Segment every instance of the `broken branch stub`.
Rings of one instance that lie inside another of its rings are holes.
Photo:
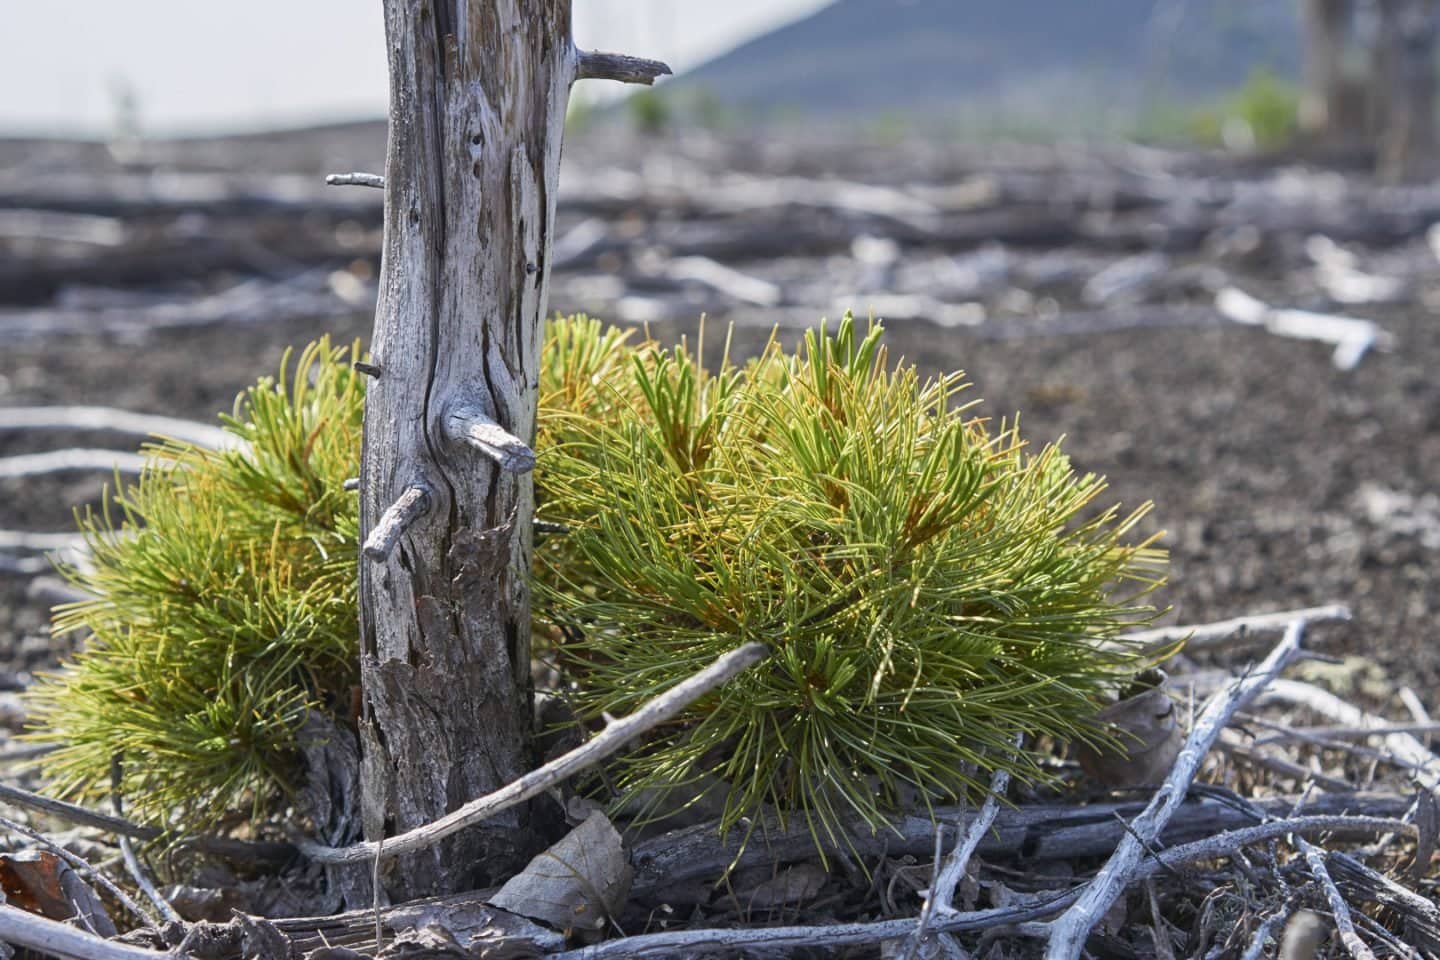
[[[523,473],[534,469],[536,455],[523,441],[508,432],[478,407],[471,405],[461,405],[450,411],[445,418],[446,433],[451,440],[465,443],[492,460],[502,470],[513,473]]]
[[[360,486],[361,528],[367,555],[360,568],[362,679],[362,816],[368,841],[413,830],[519,778],[530,766],[529,571],[533,536],[530,438],[534,437],[542,318],[547,296],[561,141],[570,85],[581,76],[604,76],[646,82],[669,68],[632,58],[597,59],[579,54],[572,42],[570,0],[384,0],[391,94],[390,129],[384,174],[385,234],[371,362],[383,372],[367,389]],[[402,859],[387,881],[393,895],[405,899],[462,889],[507,875],[535,852],[519,806],[479,828],[468,829]],[[406,488],[425,490],[405,507],[389,500]],[[332,181],[380,184],[380,176]]]

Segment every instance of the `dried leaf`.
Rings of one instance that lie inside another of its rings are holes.
[[[751,909],[762,910],[801,903],[813,899],[829,880],[829,873],[817,864],[803,862],[782,869],[775,875],[757,884],[748,891],[737,891],[737,899]]]
[[[8,903],[52,920],[72,922],[84,929],[105,937],[114,936],[117,930],[94,890],[60,857],[48,851],[36,850],[24,850],[14,853],[0,855],[0,889]]]
[[[516,913],[547,924],[558,930],[596,932],[603,928],[607,918],[618,911],[626,899],[631,879],[631,871],[620,835],[603,813],[596,812],[549,849],[532,859],[525,869],[505,884],[488,902],[494,907]]]
[[[1165,691],[1163,674],[1158,684],[1101,710],[1097,718],[1109,727],[1119,744],[1102,753],[1082,744],[1076,747],[1076,757],[1086,774],[1101,785],[1112,789],[1160,783],[1172,767],[1184,742],[1184,735],[1178,721],[1174,703]]]
[[[164,897],[182,918],[191,922],[204,920],[224,924],[237,912],[245,912],[249,904],[243,894],[233,889],[222,889],[179,884],[168,887],[164,892]]]

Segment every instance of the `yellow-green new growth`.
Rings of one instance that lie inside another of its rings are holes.
[[[1105,737],[1093,720],[1099,698],[1137,669],[1143,654],[1113,640],[1153,611],[1135,602],[1161,579],[1164,555],[1128,537],[1144,509],[1122,517],[1114,507],[1084,519],[1081,513],[1105,487],[1100,477],[1076,475],[1056,446],[1029,453],[1012,426],[991,432],[954,402],[962,386],[958,374],[922,383],[913,368],[888,369],[878,327],[862,337],[848,315],[832,335],[823,327],[806,335],[804,352],[788,356],[775,345],[744,370],[726,364],[711,376],[685,350],[638,349],[626,365],[610,360],[579,365],[585,384],[554,386],[557,393],[600,397],[603,416],[575,410],[547,423],[551,442],[539,449],[545,515],[574,527],[564,543],[540,552],[539,607],[561,627],[561,662],[575,680],[575,700],[585,718],[624,714],[742,642],[761,641],[776,651],[771,660],[695,706],[670,731],[619,765],[621,787],[650,797],[716,776],[730,785],[724,820],[730,826],[769,807],[801,815],[820,838],[856,815],[876,825],[909,795],[928,802],[978,789],[977,772],[1005,767],[1022,776],[1038,777],[1037,756],[1011,746],[1015,733],[1094,742]]]
[[[1150,613],[1134,601],[1160,580],[1164,560],[1144,542],[1126,542],[1139,514],[1082,514],[1104,481],[1074,475],[1057,448],[1028,453],[1013,426],[993,432],[955,405],[959,376],[922,383],[913,369],[888,370],[878,328],[861,337],[848,316],[835,333],[811,332],[803,353],[788,355],[773,344],[760,359],[710,374],[687,348],[668,351],[581,317],[549,323],[542,355],[536,481],[540,517],[569,524],[571,534],[543,538],[537,551],[537,597],[583,717],[625,713],[744,642],[759,639],[776,651],[770,661],[699,704],[619,767],[624,789],[680,789],[707,776],[729,782],[727,824],[769,805],[804,816],[819,835],[856,813],[873,822],[914,792],[924,803],[977,786],[970,765],[1037,774],[1036,757],[1009,747],[1014,731],[1096,740],[1096,698],[1135,670],[1140,653],[1106,641]],[[359,354],[320,343],[240,397],[227,426],[243,443],[222,453],[170,442],[151,448],[153,464],[119,500],[119,514],[83,518],[94,565],[70,575],[96,598],[59,611],[56,628],[90,631],[85,652],[29,693],[35,736],[56,746],[46,770],[59,785],[91,800],[109,793],[112,758],[121,759],[123,793],[135,815],[184,830],[215,822],[236,809],[273,810],[298,776],[298,731],[310,709],[347,716],[357,675],[357,498],[342,485],[358,471],[363,382],[349,368]]]
[[[85,647],[64,671],[42,677],[27,695],[34,738],[57,747],[45,760],[46,774],[68,793],[93,800],[110,794],[112,760],[119,760],[122,793],[134,815],[149,821],[188,827],[209,823],[238,808],[264,809],[293,781],[297,734],[308,710],[349,703],[349,688],[358,681],[355,546],[359,526],[355,497],[342,484],[357,472],[363,385],[349,368],[359,349],[333,349],[324,339],[301,353],[290,376],[288,352],[278,379],[265,378],[242,394],[224,425],[241,443],[219,452],[169,440],[147,447],[151,461],[137,483],[116,498],[117,511],[81,517],[91,562],[68,576],[94,598],[59,608],[54,629],[87,632]]]

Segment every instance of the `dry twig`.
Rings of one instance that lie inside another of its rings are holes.
[[[1296,620],[1287,628],[1283,640],[1251,674],[1237,680],[1213,696],[1201,712],[1170,773],[1146,809],[1132,824],[1133,833],[1125,837],[1100,873],[1086,887],[1078,902],[1050,926],[1046,960],[1078,960],[1089,932],[1131,882],[1149,843],[1153,844],[1183,799],[1204,757],[1235,712],[1256,696],[1300,651],[1306,620]]]
[[[64,923],[48,919],[13,906],[0,903],[0,941],[67,960],[157,960],[174,956],[170,953],[146,949],[104,939]]]
[[[1348,905],[1326,868],[1322,851],[1301,837],[1296,836],[1293,841],[1304,857],[1311,872],[1321,884],[1342,942],[1354,960],[1376,960],[1375,955],[1361,939],[1355,929]]]
[[[319,863],[366,863],[381,857],[388,859],[423,849],[441,839],[540,794],[578,772],[623,749],[632,740],[674,717],[684,708],[766,657],[769,651],[763,645],[751,643],[726,654],[710,666],[653,699],[627,717],[612,722],[584,744],[486,796],[471,801],[447,815],[421,827],[379,843],[371,840],[339,849],[303,839],[296,844],[307,857]]]
[[[1308,683],[1288,679],[1275,681],[1262,695],[1260,702],[1281,701],[1308,708],[1346,727],[1370,729],[1387,726],[1389,721],[1360,709],[1329,692]],[[1392,733],[1384,736],[1383,747],[1397,759],[1413,769],[1417,780],[1429,789],[1440,787],[1440,760],[1417,739],[1408,733]]]
[[[1209,623],[1158,627],[1126,634],[1121,638],[1127,642],[1144,644],[1148,648],[1160,648],[1179,640],[1185,640],[1187,649],[1193,650],[1214,647],[1241,631],[1255,633],[1286,630],[1295,621],[1314,623],[1351,620],[1351,611],[1344,605],[1330,605],[1238,617]]]
[[[914,934],[919,920],[899,919],[877,922],[742,929],[699,929],[633,936],[554,955],[551,960],[605,960],[636,957],[664,957],[719,950],[781,950],[801,947],[824,948],[898,940]],[[1137,864],[1128,879],[1137,882],[1188,863],[1226,857],[1247,846],[1290,835],[1336,833],[1372,835],[1394,830],[1414,830],[1399,820],[1372,817],[1308,816],[1265,822],[1166,850]],[[930,924],[931,931],[953,933],[1013,926],[1025,933],[1041,933],[1049,927],[1034,928],[1023,925],[1050,916],[1076,903],[1087,888],[1082,887],[1060,892],[1044,902],[936,916]]]

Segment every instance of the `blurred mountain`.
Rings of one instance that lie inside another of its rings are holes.
[[[1051,124],[1059,118],[1088,123],[1097,111],[1134,113],[1160,105],[1200,102],[1242,85],[1253,70],[1264,66],[1285,79],[1299,76],[1300,28],[1295,0],[839,0],[813,14],[751,41],[687,73],[671,84],[671,97],[699,97],[752,117],[803,117],[829,120],[887,116],[961,122],[986,117]]]

